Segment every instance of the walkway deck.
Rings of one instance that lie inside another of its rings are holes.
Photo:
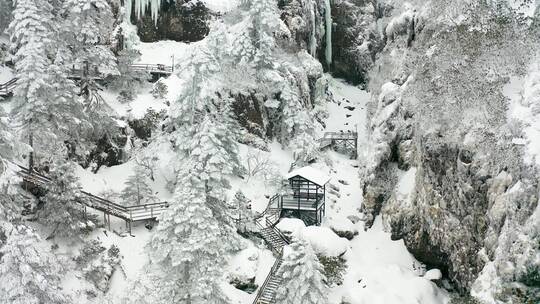
[[[160,64],[143,64],[139,63],[131,65],[132,69],[136,71],[147,72],[153,75],[162,76],[167,76],[172,74],[174,70],[173,66],[164,65]],[[70,70],[68,77],[71,79],[80,79],[86,74],[91,78],[95,80],[100,80],[105,78],[107,74],[96,71],[85,71],[83,68],[75,67]],[[13,78],[7,82],[0,85],[0,97],[6,97],[12,95],[16,85],[17,78]]]
[[[350,131],[345,132],[326,132],[323,137],[324,138],[319,139],[319,149],[323,149],[331,147],[339,151],[350,152],[354,158],[357,158],[358,150],[357,142],[358,140],[358,133]]]
[[[315,201],[315,198],[307,199],[309,198],[295,197],[291,194],[292,195],[278,195],[275,199],[270,202],[272,208],[284,210],[317,211],[324,203],[324,196],[319,196]]]
[[[85,198],[77,202],[85,206],[104,213],[106,217],[111,215],[125,221],[130,233],[131,233],[131,223],[134,222],[155,219],[165,210],[169,207],[169,202],[164,202],[133,206],[124,206],[105,199],[85,191],[81,191]],[[37,187],[42,187],[52,181],[47,176],[33,171],[31,173],[27,168],[17,164],[15,164],[17,170],[17,174],[21,176],[25,182],[26,182]]]

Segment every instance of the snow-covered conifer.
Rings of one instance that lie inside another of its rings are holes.
[[[38,213],[38,217],[42,223],[53,229],[50,236],[75,237],[80,237],[83,229],[87,228],[89,223],[84,214],[83,207],[80,203],[87,198],[82,195],[82,188],[75,173],[75,166],[72,162],[65,160],[56,160],[48,175],[51,180],[45,187],[47,192],[43,199],[45,203],[43,207]]]
[[[231,204],[231,207],[237,209],[236,219],[238,220],[237,229],[244,232],[248,231],[252,231],[256,229],[255,224],[255,215],[251,207],[250,201],[249,201],[241,190],[238,190],[235,194],[234,198]]]
[[[12,41],[11,50],[14,55],[15,68],[17,83],[14,93],[15,102],[12,114],[22,128],[22,136],[32,144],[35,135],[44,142],[50,141],[54,136],[50,126],[50,113],[47,102],[51,89],[51,80],[48,74],[48,68],[51,63],[51,56],[52,36],[55,30],[54,18],[51,4],[44,0],[21,0],[16,2],[16,6],[13,12],[13,19],[9,26],[10,40]]]
[[[81,67],[87,62],[98,69],[100,73],[114,75],[118,74],[115,56],[108,47],[109,35],[112,29],[114,20],[111,8],[106,0],[66,0],[63,4],[63,14],[66,16],[62,34],[65,38],[72,51],[73,58],[73,62]]]
[[[214,217],[206,202],[205,183],[193,169],[185,172],[174,197],[174,202],[168,210],[162,214],[157,230],[150,242],[150,256],[152,263],[160,265],[163,272],[159,281],[170,282],[169,284],[160,284],[161,289],[159,293],[163,303],[220,304],[229,302],[219,286],[219,282],[225,262],[226,253],[219,223]],[[188,168],[194,168],[193,164],[187,164]]]
[[[328,289],[324,282],[325,278],[323,272],[323,268],[318,259],[312,247],[306,240],[298,238],[294,240],[290,246],[285,247],[283,259],[283,263],[279,271],[283,278],[281,285],[278,289],[276,295],[276,299],[278,303],[287,304],[326,304],[327,299]]]
[[[149,174],[143,166],[137,165],[134,169],[134,173],[129,177],[125,183],[125,187],[121,194],[121,198],[126,206],[141,205],[156,202],[157,199],[154,193],[149,184]]]
[[[250,6],[250,12],[253,34],[252,32],[253,44],[256,50],[254,58],[254,62],[257,67],[261,68],[274,66],[273,53],[276,46],[274,35],[278,28],[280,20],[276,1],[260,0],[252,0]]]
[[[193,134],[196,119],[203,111],[205,105],[211,100],[216,97],[216,85],[209,84],[209,81],[220,69],[219,61],[208,47],[196,47],[191,57],[186,64],[187,68],[178,70],[182,77],[189,76],[190,82],[180,94],[176,103],[172,104],[171,116],[176,124],[179,133],[187,139]],[[182,149],[180,140],[179,139],[180,149]]]
[[[141,56],[138,50],[125,48],[118,53],[118,67],[119,75],[114,77],[114,79],[111,84],[111,88],[124,92],[128,93],[130,97],[128,101],[132,101],[141,86],[142,81],[148,80],[150,77],[149,73],[135,69],[132,66],[135,61]]]
[[[290,83],[290,80],[286,80],[283,84],[281,99],[282,99],[281,105],[282,127],[279,133],[281,136],[281,142],[290,143],[296,161],[303,162],[307,162],[313,159],[316,155],[318,151],[314,134],[313,122],[306,107],[302,105],[298,89],[294,84]]]
[[[48,252],[46,247],[39,244],[41,240],[37,234],[30,228],[23,225],[16,224],[7,229],[7,238],[5,244],[0,247],[0,303],[20,304],[37,303],[48,303],[55,304],[72,303],[69,297],[64,294],[61,288],[61,275],[64,270],[61,264],[55,256]]]

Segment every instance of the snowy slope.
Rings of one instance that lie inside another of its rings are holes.
[[[370,303],[424,303],[428,304],[447,303],[448,295],[429,280],[422,277],[424,269],[407,251],[402,241],[392,241],[389,234],[384,232],[379,220],[371,230],[364,231],[363,222],[355,220],[354,224],[350,219],[359,219],[363,216],[358,212],[362,202],[362,195],[358,173],[357,162],[335,152],[329,151],[326,162],[313,164],[331,177],[330,183],[340,190],[338,195],[328,194],[327,201],[327,214],[321,227],[303,227],[303,223],[296,231],[309,238],[319,251],[334,255],[341,254],[344,250],[347,267],[343,285],[334,287],[330,296],[331,303],[339,304],[343,299],[351,304]],[[251,276],[256,274],[256,283],[262,284],[273,262],[272,254],[260,244],[251,246],[233,257],[225,274],[223,284],[225,291],[234,303],[251,303],[255,294],[250,295],[236,289],[227,283],[231,277]],[[365,104],[370,96],[366,93],[335,79],[330,79],[332,93],[337,102],[328,104],[330,116],[327,122],[327,130],[347,130],[354,121],[365,122]],[[117,244],[124,256],[123,267],[129,278],[135,278],[146,261],[144,248],[150,234],[141,223],[134,228],[133,237],[121,237],[111,232],[107,236],[101,230],[94,234],[107,244]],[[86,190],[96,193],[108,189],[120,191],[123,187],[123,183],[132,172],[134,161],[130,161],[122,165],[103,169],[96,174],[80,169],[79,175]],[[238,179],[232,181],[233,188],[229,195],[233,195],[240,188],[252,202],[253,210],[262,211],[266,207],[267,197],[275,194],[275,187],[268,185],[261,177],[254,177],[249,181]],[[291,151],[283,150],[278,143],[270,144],[270,152],[257,151],[266,155],[276,167],[277,172],[284,176],[289,170],[292,159]],[[161,199],[170,199],[170,195],[165,188],[165,182],[171,173],[168,167],[168,153],[163,153],[158,164],[159,168],[156,181],[152,186]],[[129,279],[121,275],[115,275],[109,294],[117,299],[121,298],[127,288]],[[342,231],[353,231],[359,233],[351,241],[337,236],[329,228]],[[113,230],[122,231],[124,223],[113,219]],[[241,145],[241,155],[245,158],[248,152],[256,149]],[[363,128],[359,127],[360,135],[359,141],[365,140]],[[409,183],[405,178],[404,183],[404,193]],[[346,106],[355,106],[354,110],[348,110]],[[163,147],[153,147],[159,151],[164,151]],[[345,115],[351,115],[350,119]]]

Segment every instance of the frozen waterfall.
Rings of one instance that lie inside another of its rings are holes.
[[[331,0],[325,0],[325,16],[326,38],[326,46],[325,53],[326,63],[328,67],[329,68],[332,62],[332,26],[331,5]]]
[[[316,11],[317,9],[316,0],[312,0],[311,11],[311,24],[312,26],[311,31],[310,44],[309,48],[310,54],[314,57],[316,57],[317,40],[316,39]]]

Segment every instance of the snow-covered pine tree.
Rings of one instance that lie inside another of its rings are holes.
[[[323,272],[323,268],[310,244],[305,240],[297,237],[290,246],[285,247],[283,259],[283,263],[280,269],[283,280],[277,291],[276,296],[277,303],[288,304],[327,304],[327,299],[328,289],[324,282],[325,278]]]
[[[186,170],[179,185],[176,190],[173,204],[161,216],[157,230],[150,242],[150,254],[151,262],[160,266],[162,272],[159,276],[160,285],[159,295],[162,303],[220,304],[229,303],[219,286],[219,282],[225,262],[226,250],[219,223],[214,217],[206,202],[206,194],[205,183],[200,177],[200,172],[195,169],[194,163],[190,162],[186,164]]]
[[[154,193],[149,184],[148,178],[149,174],[144,167],[140,165],[136,165],[134,169],[134,173],[129,177],[125,183],[125,187],[121,193],[120,197],[126,206],[141,205],[156,202],[157,198]]]
[[[280,20],[278,12],[277,1],[261,0],[251,0],[249,15],[251,16],[252,27],[251,25],[252,32],[251,36],[253,40],[253,45],[256,50],[255,55],[253,59],[255,64],[259,68],[270,68],[274,66],[274,61],[273,54],[276,44],[274,34],[278,29]]]
[[[300,96],[297,87],[291,81],[293,80],[286,78],[282,84],[282,89],[280,110],[281,120],[282,121],[281,128],[278,132],[281,136],[281,142],[290,144],[294,154],[295,160],[301,163],[305,163],[311,160],[317,155],[318,151],[317,142],[314,135],[313,120],[309,115],[308,109],[302,105]]]
[[[78,88],[73,80],[69,79],[68,70],[69,59],[63,48],[59,47],[56,53],[52,64],[48,67],[47,72],[50,78],[51,96],[48,107],[54,110],[56,120],[60,122],[55,125],[56,134],[60,135],[60,139],[68,141],[75,146],[77,150],[82,150],[81,145],[81,141],[85,141],[82,137],[93,132],[93,125],[83,101],[77,94]]]
[[[115,77],[111,84],[111,88],[112,88],[121,92],[128,96],[127,101],[132,101],[141,86],[141,84],[144,80],[148,80],[150,77],[149,73],[142,71],[133,69],[132,64],[140,57],[140,53],[138,50],[125,48],[118,52],[118,67],[119,75]]]
[[[73,63],[82,67],[85,62],[97,68],[99,72],[108,75],[116,75],[118,74],[115,56],[108,47],[109,35],[113,27],[114,19],[111,8],[106,0],[66,0],[63,4],[63,15],[65,15],[65,24],[63,28],[62,34],[65,38],[67,44],[72,48]]]
[[[241,243],[232,223],[231,213],[226,203],[225,196],[226,189],[230,188],[228,179],[239,167],[238,152],[232,125],[228,124],[228,117],[227,108],[224,104],[225,112],[212,112],[205,115],[200,122],[190,143],[190,151],[188,157],[195,165],[194,169],[203,183],[205,191],[206,203],[211,210],[214,216],[220,223],[220,228],[222,231],[222,237],[227,240],[225,245],[230,246],[229,251],[235,251],[241,249]],[[213,111],[218,111],[215,106]]]
[[[17,85],[14,91],[15,104],[12,113],[22,129],[20,136],[28,140],[29,144],[33,146],[34,136],[39,137],[36,141],[47,142],[55,138],[49,121],[56,119],[51,116],[47,102],[50,96],[51,89],[50,85],[51,81],[47,71],[51,63],[52,36],[55,30],[54,18],[51,4],[45,0],[21,0],[16,2],[16,6],[13,12],[13,19],[9,26],[11,44],[17,80]],[[32,163],[32,154],[30,159]]]
[[[72,303],[69,297],[64,294],[61,288],[61,279],[60,275],[64,270],[61,264],[55,256],[51,254],[45,246],[40,246],[41,238],[30,228],[20,224],[11,225],[7,230],[7,238],[5,244],[0,247],[0,303],[21,304],[36,303],[48,303],[55,304]]]
[[[238,220],[237,225],[237,229],[242,232],[253,231],[256,229],[255,222],[255,215],[252,209],[251,210],[251,205],[249,201],[241,190],[238,190],[235,194],[234,198],[231,204],[231,207],[236,209],[237,213],[236,217]]]
[[[176,142],[180,150],[187,154],[190,149],[181,143],[191,137],[195,131],[195,120],[203,111],[205,105],[216,96],[217,86],[210,84],[210,80],[220,69],[220,65],[212,50],[205,46],[200,46],[195,48],[190,59],[186,63],[186,68],[177,70],[180,77],[189,79],[189,84],[180,94],[176,103],[172,104],[171,115],[172,120],[176,125],[177,130],[176,134],[183,138]]]
[[[85,218],[85,214],[82,205],[77,202],[86,199],[81,193],[82,188],[75,173],[75,164],[67,160],[56,160],[51,169],[48,175],[51,181],[45,185],[46,193],[43,199],[45,203],[42,209],[38,211],[38,217],[41,222],[53,229],[51,235],[52,236],[71,237],[80,238],[82,230],[89,227],[89,221]]]

